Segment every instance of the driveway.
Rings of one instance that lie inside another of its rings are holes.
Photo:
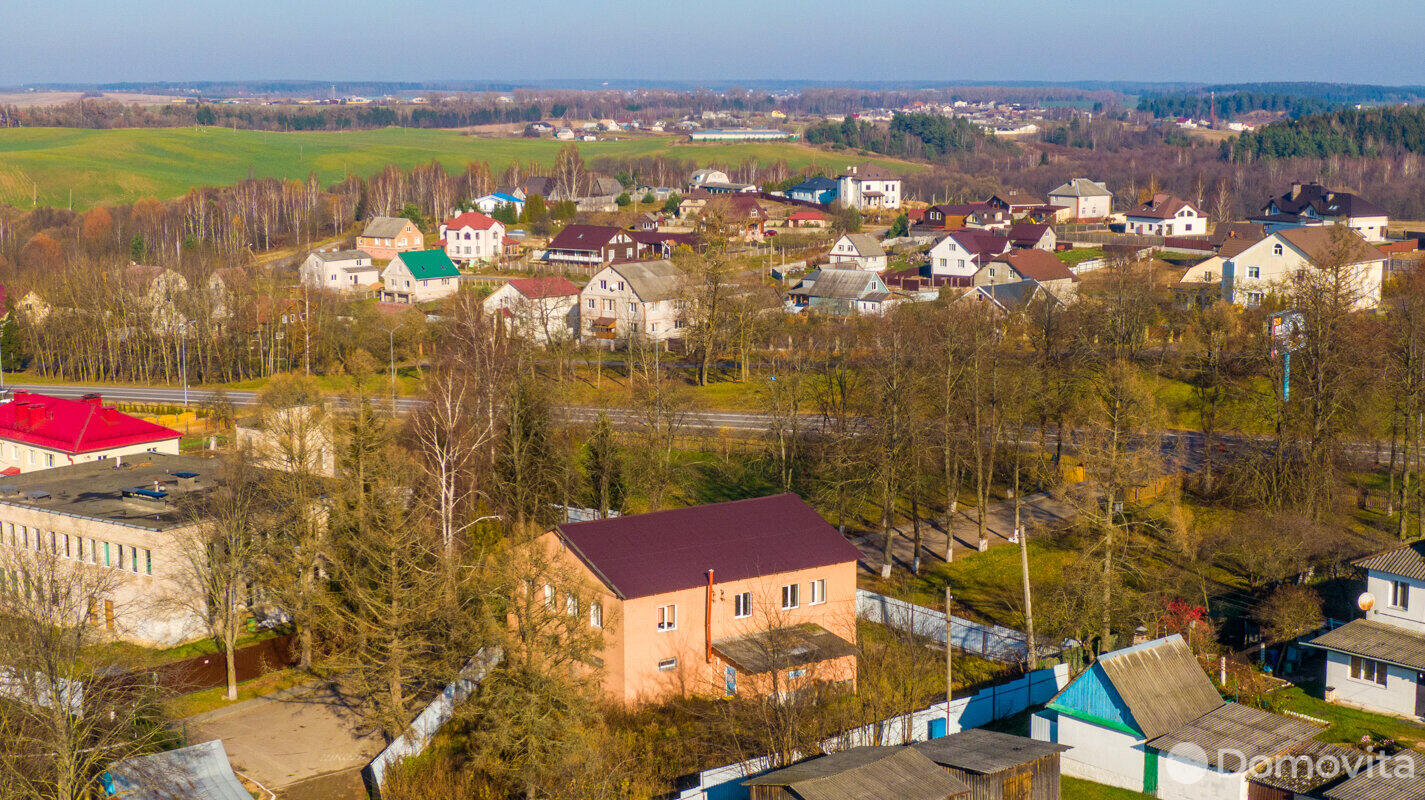
[[[293,788],[302,783],[311,790],[322,784],[322,800],[366,797],[357,772],[384,746],[379,736],[363,732],[358,718],[344,698],[328,684],[317,682],[180,720],[180,724],[192,744],[221,738],[234,767],[284,797],[306,796],[312,793]]]

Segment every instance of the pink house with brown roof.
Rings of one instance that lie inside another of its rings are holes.
[[[595,590],[581,622],[603,629],[603,686],[610,699],[628,705],[670,696],[784,695],[812,685],[854,683],[856,671],[856,564],[860,552],[796,495],[780,495],[557,526],[541,542]],[[564,606],[553,587],[536,587],[550,602]]]

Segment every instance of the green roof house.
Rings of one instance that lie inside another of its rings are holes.
[[[383,299],[387,301],[414,304],[448,297],[457,293],[460,277],[459,271],[444,250],[436,249],[397,253],[381,274],[383,285]]]

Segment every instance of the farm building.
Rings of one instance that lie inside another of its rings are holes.
[[[1060,800],[1060,755],[1069,746],[982,729],[973,728],[910,746],[945,769],[970,788],[970,800]]]
[[[971,788],[915,749],[904,747],[867,747],[853,748],[808,760],[744,781],[743,786],[749,787],[751,800],[969,800]]]

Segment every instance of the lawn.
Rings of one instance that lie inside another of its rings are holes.
[[[251,680],[238,683],[238,700],[229,702],[226,698],[226,686],[216,687],[170,698],[164,705],[171,718],[179,719],[229,706],[233,703],[265,696],[306,683],[312,679],[310,675],[295,669],[284,669],[267,673]]]
[[[1369,735],[1374,739],[1389,738],[1407,746],[1415,746],[1425,741],[1425,726],[1397,718],[1373,713],[1326,702],[1320,698],[1321,687],[1319,683],[1283,689],[1270,695],[1273,710],[1284,711],[1289,710],[1331,722],[1330,726],[1316,738],[1322,741],[1351,745],[1359,743],[1363,735]]]
[[[65,207],[72,201],[75,208],[130,202],[143,197],[175,198],[196,187],[232,184],[249,176],[302,179],[313,173],[324,183],[336,182],[350,174],[371,175],[390,163],[405,168],[438,159],[450,171],[461,170],[467,162],[486,161],[496,175],[515,162],[551,164],[563,143],[552,139],[484,138],[451,131],[395,128],[332,132],[270,132],[207,127],[96,130],[61,128],[0,128],[0,202],[28,206],[37,192],[38,204]],[[797,142],[693,144],[674,136],[645,136],[616,141],[579,143],[580,153],[590,165],[601,156],[627,159],[662,156],[701,164],[738,164],[750,159],[766,164],[785,159],[794,171],[809,166],[832,170],[844,169],[851,155],[831,153]],[[878,157],[872,161],[904,173],[924,167]]]
[[[1075,248],[1067,250],[1060,251],[1053,254],[1066,264],[1072,267],[1082,262],[1103,257],[1105,252],[1100,248]]]
[[[1140,793],[1070,777],[1064,776],[1061,780],[1061,794],[1062,800],[1146,800],[1152,796]]]

